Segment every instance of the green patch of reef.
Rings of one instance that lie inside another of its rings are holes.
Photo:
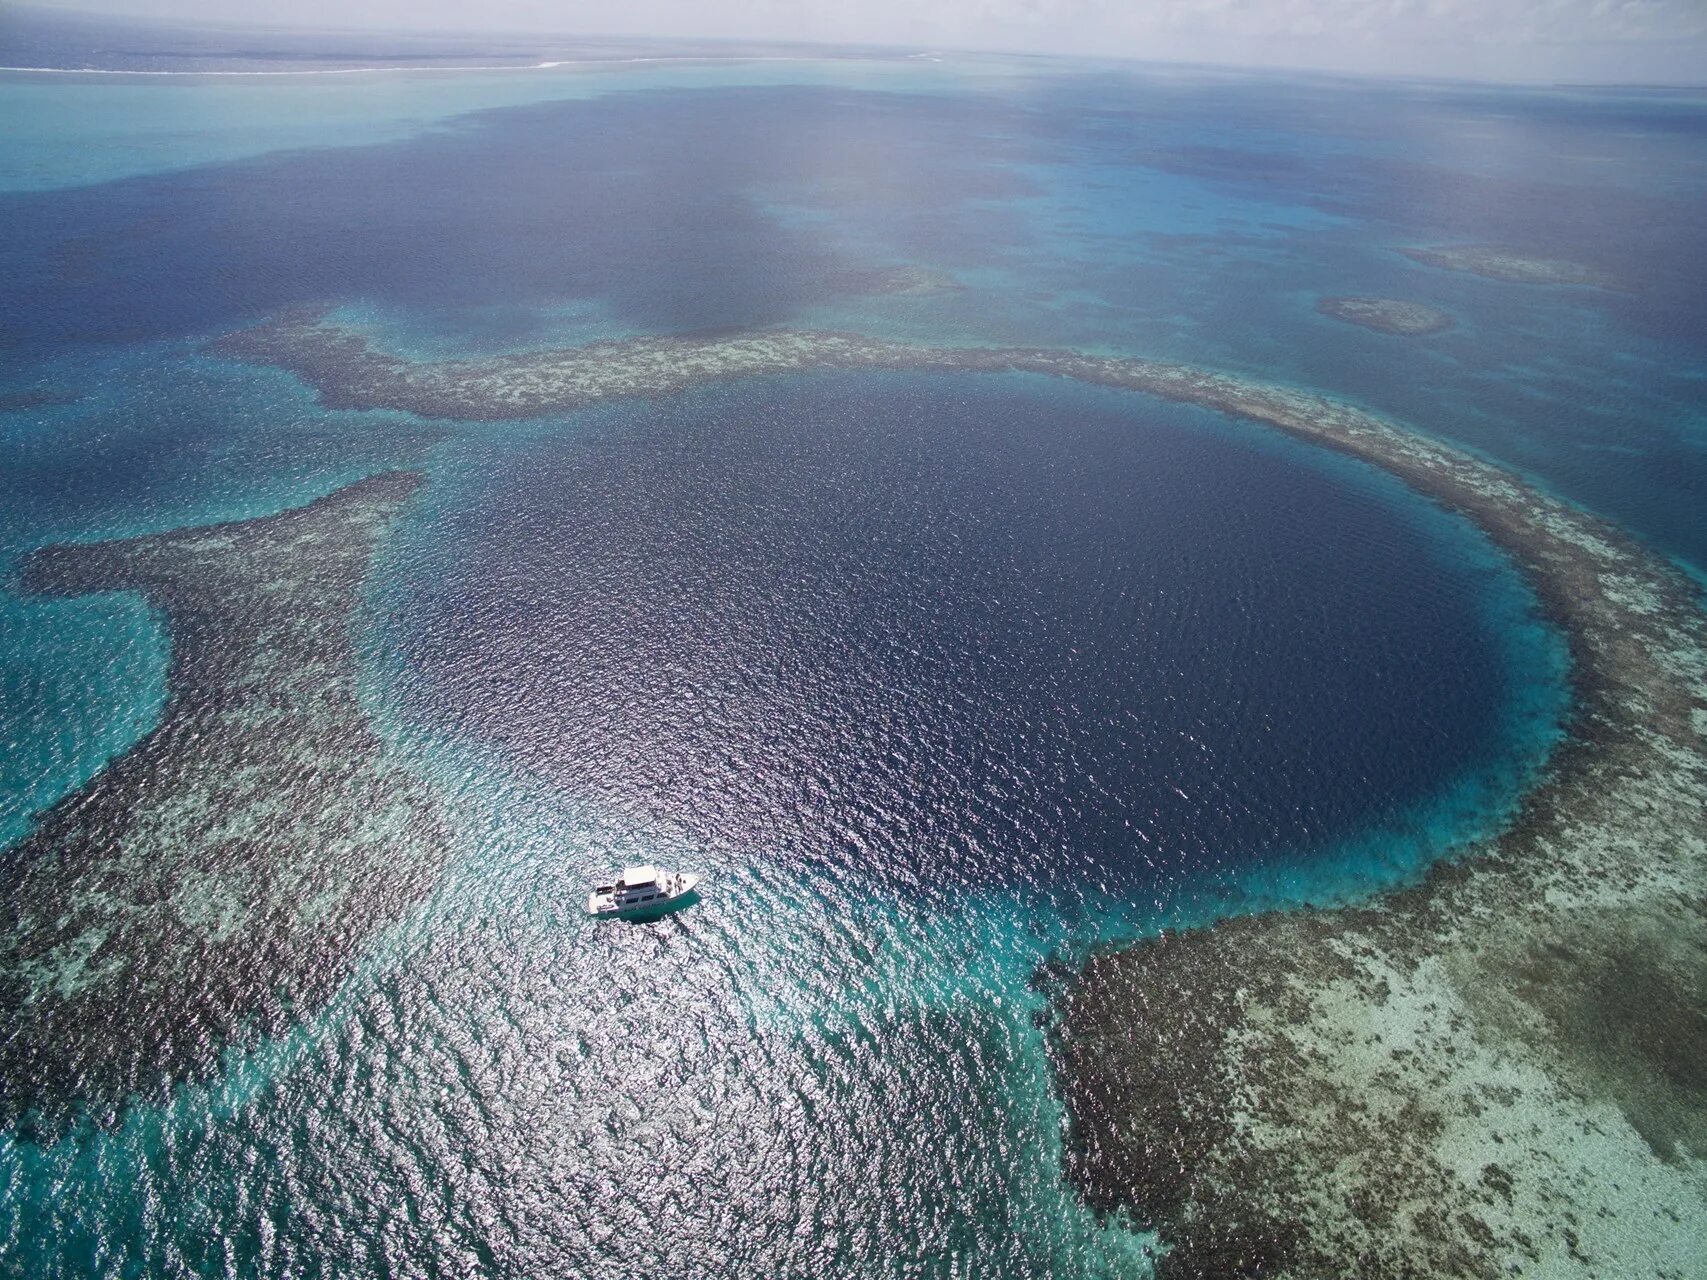
[[[163,614],[171,645],[167,701],[157,726],[82,787],[47,810],[0,866],[7,916],[0,928],[0,1103],[8,1124],[50,1133],[86,1107],[99,1119],[114,1116],[132,1096],[149,1096],[213,1069],[223,1049],[284,1028],[327,1001],[374,930],[398,919],[435,884],[447,845],[436,800],[388,753],[359,706],[350,619],[359,607],[370,556],[422,479],[409,471],[372,476],[303,507],[256,519],[35,551],[22,566],[23,587],[44,594],[138,591]]]
[[[639,339],[475,361],[420,364],[378,351],[363,334],[297,314],[219,340],[215,353],[291,370],[334,408],[396,408],[430,418],[488,421],[545,415],[619,397],[670,395],[707,380],[841,368],[1053,375],[1204,406],[1370,462],[1474,522],[1519,565],[1572,653],[1573,712],[1566,739],[1506,830],[1454,854],[1415,884],[1356,907],[1268,912],[1110,947],[1053,985],[1058,1079],[1072,1127],[1068,1171],[1089,1200],[1160,1234],[1162,1277],[1492,1277],[1510,1274],[1690,1276],[1707,1271],[1707,1244],[1696,1228],[1707,1180],[1707,666],[1707,615],[1688,575],[1611,524],[1538,490],[1507,470],[1340,401],[1174,364],[1046,349],[930,348],[836,333],[778,331]],[[1466,249],[1437,264],[1540,283],[1601,283],[1584,269],[1521,267]]]

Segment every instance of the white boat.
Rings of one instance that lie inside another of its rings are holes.
[[[587,899],[587,913],[599,918],[633,919],[654,917],[689,905],[698,898],[697,887],[703,877],[695,874],[675,873],[653,866],[628,867],[613,884],[597,886]]]

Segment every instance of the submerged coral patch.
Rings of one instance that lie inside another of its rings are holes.
[[[208,1070],[225,1047],[280,1028],[327,1000],[374,929],[397,919],[434,884],[446,847],[439,811],[430,793],[393,760],[360,709],[350,625],[374,548],[421,480],[416,473],[396,472],[371,477],[303,507],[271,516],[103,543],[44,547],[25,562],[24,586],[58,595],[134,590],[163,612],[172,647],[167,702],[158,726],[81,789],[50,808],[0,867],[8,913],[0,932],[0,1102],[9,1124],[31,1113],[42,1123],[82,1102],[109,1111],[130,1094],[149,1093]]]
[[[1472,245],[1468,246],[1420,247],[1400,249],[1401,253],[1419,264],[1468,273],[1503,282],[1520,284],[1584,286],[1623,291],[1624,284],[1609,273],[1588,265],[1567,260],[1538,257],[1494,246]]]
[[[80,400],[81,396],[75,393],[52,390],[21,390],[8,392],[0,391],[0,413],[22,412],[40,408],[48,408],[72,404]]]
[[[1453,326],[1452,317],[1443,311],[1414,301],[1369,297],[1321,297],[1316,303],[1317,310],[1325,315],[1378,332],[1401,336],[1420,336],[1443,331]]]

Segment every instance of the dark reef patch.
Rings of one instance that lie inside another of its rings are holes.
[[[1453,317],[1442,311],[1418,302],[1372,297],[1322,297],[1317,300],[1316,308],[1322,314],[1378,332],[1400,336],[1420,336],[1445,331],[1453,326]]]
[[[1691,1230],[1704,1192],[1700,1062],[1707,1057],[1707,910],[1707,618],[1692,580],[1614,525],[1535,489],[1509,471],[1339,401],[1189,367],[1057,350],[917,347],[846,334],[772,331],[624,342],[476,362],[423,365],[374,352],[363,335],[295,316],[221,341],[221,353],[282,366],[313,384],[326,403],[487,420],[540,415],[616,397],[668,394],[710,379],[858,368],[1042,373],[1184,401],[1253,421],[1374,464],[1474,522],[1518,564],[1571,650],[1574,705],[1569,734],[1509,828],[1436,868],[1418,884],[1358,908],[1262,914],[1105,951],[1056,988],[1054,1042],[1071,1128],[1069,1170],[1093,1205],[1126,1210],[1165,1240],[1161,1277],[1492,1277],[1533,1270],[1562,1275],[1703,1273],[1707,1243]]]
[[[129,1094],[151,1095],[210,1069],[224,1047],[282,1029],[328,1000],[373,930],[396,919],[432,887],[447,847],[436,802],[376,738],[359,705],[350,625],[374,548],[422,479],[413,472],[379,474],[280,515],[95,544],[50,546],[30,555],[22,572],[26,589],[59,595],[136,590],[165,615],[172,651],[167,703],[158,726],[82,788],[50,808],[0,866],[9,918],[0,930],[0,1072],[4,1118],[53,1128],[79,1103],[110,1117]]]
[[[25,411],[71,404],[83,398],[75,393],[47,390],[29,390],[27,391],[0,392],[0,413]]]

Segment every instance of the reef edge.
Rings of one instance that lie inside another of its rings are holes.
[[[351,626],[374,549],[423,478],[406,471],[378,474],[280,514],[100,543],[46,546],[26,557],[20,578],[26,591],[58,595],[135,590],[163,614],[171,652],[165,706],[156,727],[83,786],[46,810],[0,864],[8,916],[0,931],[0,1113],[27,1134],[49,1135],[79,1115],[113,1120],[135,1096],[153,1097],[213,1069],[225,1048],[280,1031],[329,999],[373,931],[398,917],[431,889],[448,846],[436,801],[390,754],[359,707]]]
[[[365,336],[298,315],[219,340],[216,353],[290,369],[335,407],[390,407],[429,417],[487,421],[555,413],[617,397],[667,395],[707,380],[841,368],[1035,373],[1120,388],[1222,411],[1369,462],[1474,522],[1517,563],[1570,648],[1574,702],[1566,739],[1506,830],[1434,868],[1417,884],[1356,907],[1258,914],[1104,950],[1055,985],[1053,1043],[1070,1125],[1069,1173],[1093,1205],[1123,1211],[1166,1241],[1159,1276],[1502,1276],[1516,1269],[1589,1276],[1617,1266],[1682,1276],[1707,1270],[1707,1244],[1691,1232],[1707,1176],[1707,656],[1707,616],[1693,581],[1616,526],[1537,489],[1506,469],[1338,400],[1178,365],[1057,350],[912,346],[847,334],[779,331],[641,339],[473,362],[420,365],[373,350]]]

